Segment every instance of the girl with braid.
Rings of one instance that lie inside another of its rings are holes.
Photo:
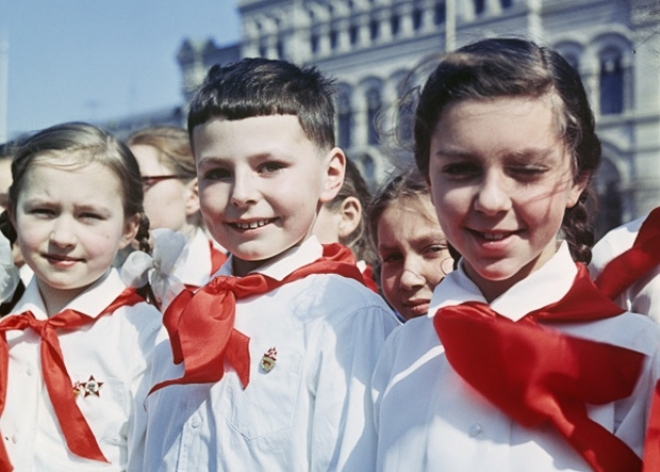
[[[134,289],[125,287],[112,263],[118,250],[128,245],[138,235],[141,249],[148,249],[148,221],[143,214],[139,167],[129,149],[117,139],[88,124],[69,123],[51,127],[35,134],[18,148],[12,164],[13,182],[9,191],[8,219],[26,262],[35,275],[0,324],[0,470],[84,471],[124,471],[132,462],[141,460],[144,431],[138,427],[147,390],[145,374],[161,319],[160,313]],[[5,225],[3,234],[13,233]]]
[[[657,441],[645,444],[647,420],[660,370],[660,330],[649,318],[623,311],[593,285],[586,268],[593,239],[587,222],[588,183],[600,160],[601,151],[587,97],[577,72],[555,51],[521,39],[485,39],[448,54],[433,71],[422,89],[416,113],[414,134],[416,165],[427,179],[438,220],[450,244],[461,254],[460,263],[434,290],[428,315],[413,319],[393,332],[381,352],[372,383],[378,439],[377,470],[544,471],[633,471],[642,469],[657,470]]]

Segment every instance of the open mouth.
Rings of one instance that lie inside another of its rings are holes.
[[[247,230],[260,228],[274,221],[274,219],[261,219],[263,220],[258,220],[247,222],[238,222],[230,223],[230,225],[238,229],[243,230]]]

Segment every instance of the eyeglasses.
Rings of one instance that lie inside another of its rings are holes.
[[[179,175],[158,175],[156,176],[141,176],[141,180],[143,187],[145,190],[160,182],[165,180],[176,179],[185,179],[187,176]]]

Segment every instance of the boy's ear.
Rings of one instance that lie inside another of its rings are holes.
[[[339,148],[335,146],[328,154],[326,158],[327,163],[324,187],[319,200],[320,202],[325,203],[331,201],[337,194],[341,188],[343,183],[346,163],[346,157],[343,151]]]
[[[356,197],[350,196],[343,200],[339,209],[340,215],[340,220],[338,230],[339,239],[347,238],[360,224],[362,216],[362,207],[360,202]]]
[[[137,234],[139,228],[140,222],[140,215],[136,214],[126,219],[124,230],[121,238],[120,243],[119,249],[122,249],[129,245],[135,238]]]
[[[200,206],[198,186],[198,180],[199,179],[195,178],[186,185],[185,206],[186,216],[191,216],[196,214],[200,210]]]

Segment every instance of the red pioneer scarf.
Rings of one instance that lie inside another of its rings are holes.
[[[244,277],[224,276],[215,277],[211,282],[196,292],[185,290],[174,299],[164,314],[164,324],[168,331],[175,364],[184,363],[185,370],[183,377],[162,382],[153,387],[150,393],[172,384],[206,383],[217,382],[224,376],[224,360],[234,367],[244,388],[249,384],[250,362],[248,346],[249,338],[234,328],[236,299],[267,293],[287,283],[315,274],[336,274],[363,282],[363,277],[355,264],[355,260],[350,250],[338,244],[324,245],[323,257],[298,269],[280,281],[258,273],[250,274]]]
[[[55,413],[70,451],[77,456],[93,460],[108,462],[101,451],[92,431],[75,401],[73,386],[65,365],[57,334],[55,329],[73,330],[94,322],[102,316],[111,314],[121,306],[132,306],[145,300],[132,289],[126,289],[106,308],[95,318],[70,309],[65,310],[46,320],[37,320],[30,311],[8,316],[0,321],[0,416],[4,408],[6,399],[9,361],[9,351],[5,332],[11,330],[23,330],[30,328],[41,337],[40,347],[43,378]],[[3,442],[0,440],[0,470],[9,472],[13,469]]]
[[[532,427],[548,421],[559,433],[596,471],[641,471],[641,460],[624,442],[587,416],[586,404],[606,404],[629,396],[633,391],[645,358],[643,354],[613,345],[572,337],[537,322],[584,322],[614,317],[624,312],[596,288],[584,266],[578,264],[578,274],[570,291],[558,302],[531,312],[517,323],[499,315],[484,303],[468,302],[461,305],[442,308],[434,316],[434,325],[452,367],[463,379],[501,410],[525,427]]]

